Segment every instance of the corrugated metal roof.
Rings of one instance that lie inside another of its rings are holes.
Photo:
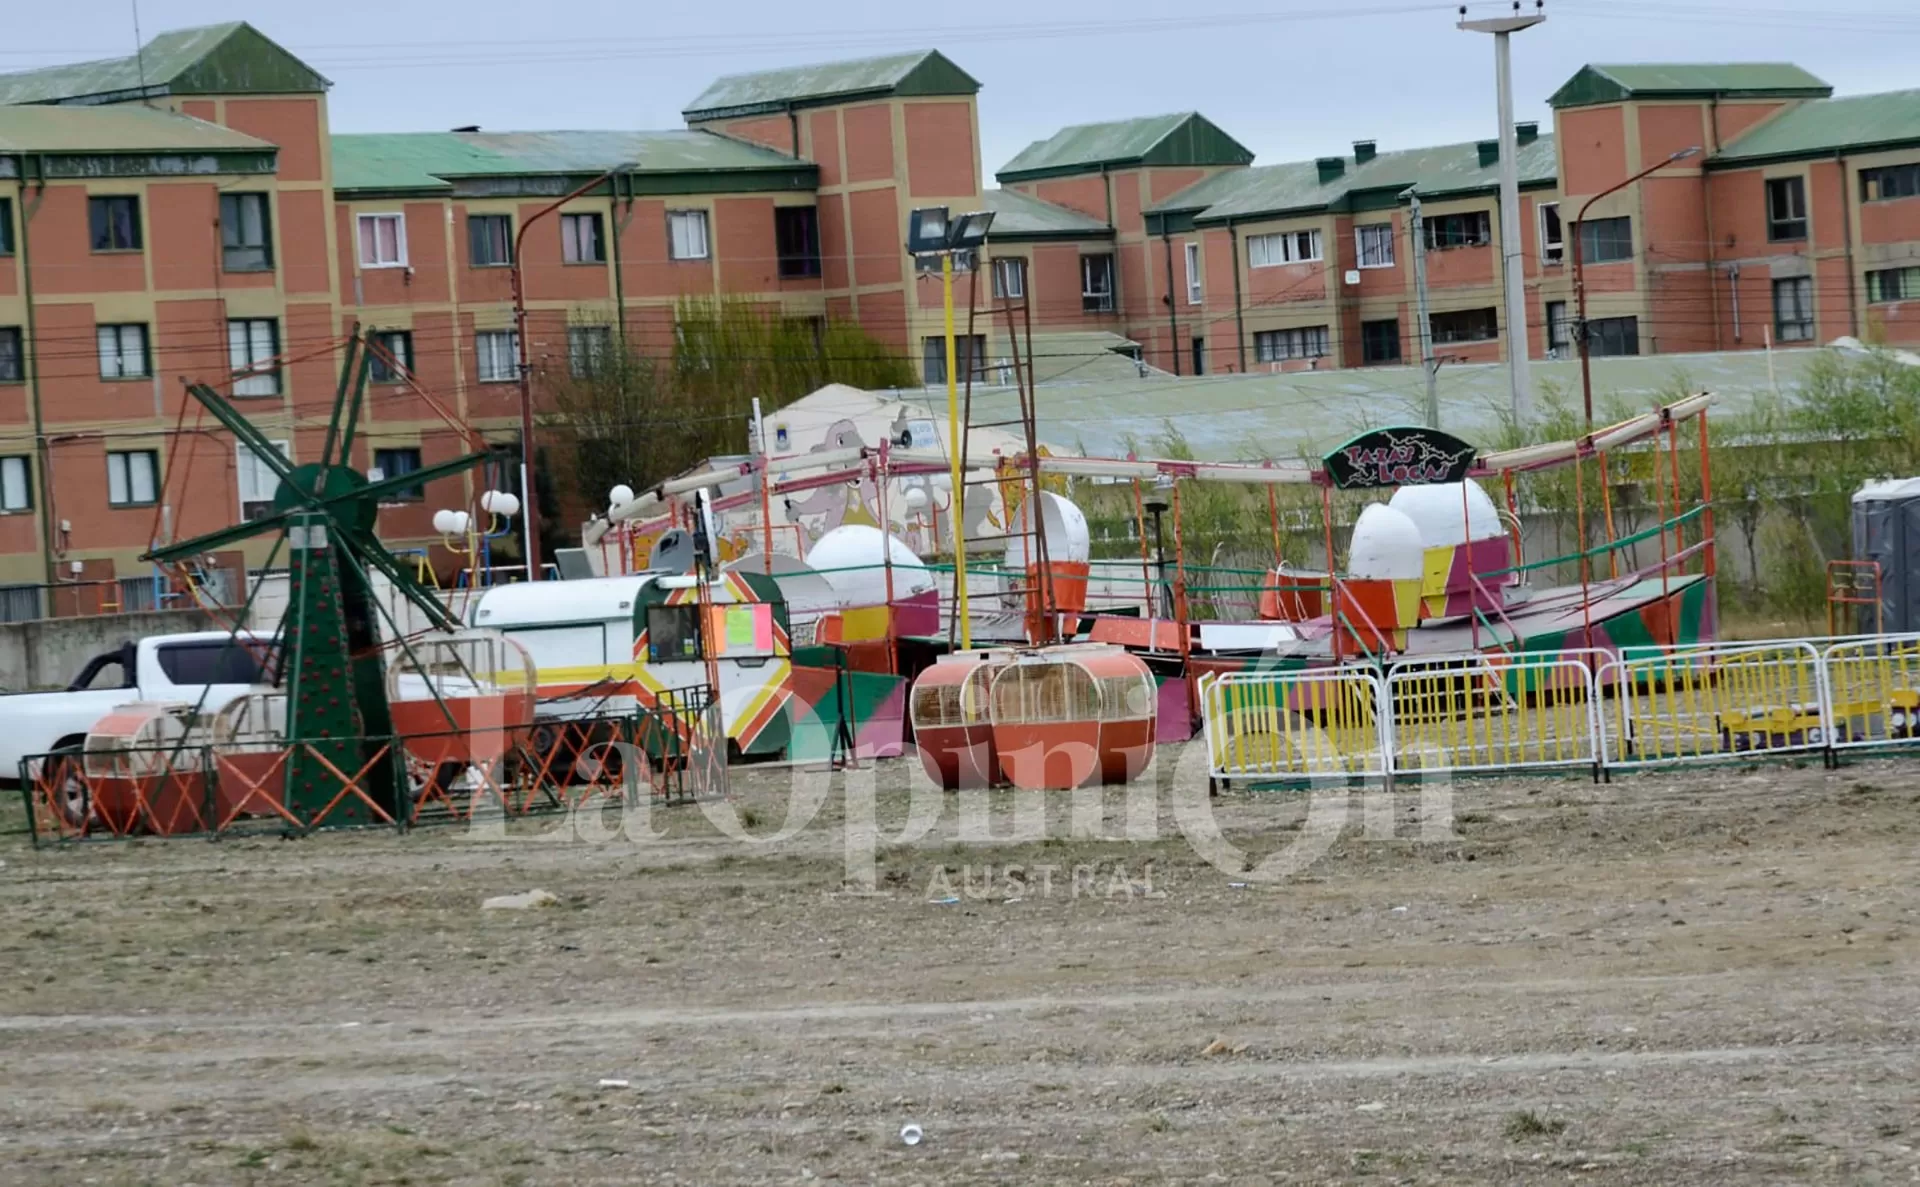
[[[1323,183],[1317,162],[1294,162],[1219,173],[1149,208],[1152,213],[1195,211],[1197,220],[1207,221],[1344,205],[1356,191],[1398,191],[1415,184],[1424,197],[1492,189],[1498,186],[1498,163],[1481,165],[1477,142],[1381,153],[1359,165],[1350,156],[1343,159],[1343,173]],[[1520,185],[1550,183],[1558,177],[1554,137],[1542,136],[1518,147],[1516,157]]]
[[[1083,331],[1035,332],[1032,336],[1031,349],[1033,373],[1037,384],[1068,380],[1080,382],[1115,379],[1133,380],[1140,378],[1141,368],[1135,357],[1140,349],[1138,342],[1108,331]],[[1010,356],[1003,341],[1000,346],[1003,356]]]
[[[1003,182],[1026,176],[1130,164],[1189,165],[1247,165],[1255,155],[1197,112],[1185,112],[1067,127],[1026,147],[996,173]]]
[[[1588,63],[1548,99],[1552,107],[1569,107],[1621,101],[1635,97],[1726,96],[1742,95],[1823,97],[1832,94],[1829,84],[1792,63],[1658,63],[1609,65]]]
[[[1713,163],[1811,154],[1920,141],[1920,89],[1838,98],[1812,100],[1796,105],[1751,130],[1714,155]]]
[[[245,22],[230,22],[161,33],[147,42],[140,54],[0,75],[0,105],[64,103],[142,94],[195,93],[300,92],[324,90],[327,81]]]
[[[71,153],[166,152],[273,152],[274,144],[213,123],[141,106],[75,107],[34,105],[30,106],[0,106],[0,152]]]
[[[344,134],[332,136],[334,185],[337,190],[446,190],[448,178],[503,175],[591,175],[631,162],[636,173],[725,172],[796,168],[809,164],[762,147],[696,129],[659,131],[566,131],[446,133]]]
[[[934,49],[907,53],[731,75],[717,79],[682,111],[689,121],[723,118],[860,97],[894,94],[975,94],[980,84]]]
[[[989,240],[1029,236],[1091,237],[1112,235],[1113,229],[1104,222],[1068,208],[1016,191],[990,188],[983,193],[985,207],[996,215],[989,234]]]

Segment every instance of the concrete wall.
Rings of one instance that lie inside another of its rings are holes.
[[[20,691],[64,688],[92,657],[144,637],[214,629],[220,625],[201,609],[166,611],[42,620],[0,625],[0,690]]]

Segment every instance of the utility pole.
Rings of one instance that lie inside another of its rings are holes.
[[[1513,415],[1523,425],[1531,420],[1532,406],[1528,351],[1527,315],[1521,243],[1516,153],[1517,145],[1513,118],[1510,61],[1510,34],[1544,23],[1544,0],[1535,0],[1535,14],[1522,16],[1520,0],[1514,0],[1512,16],[1472,21],[1465,19],[1466,7],[1460,7],[1457,28],[1494,35],[1498,115],[1500,232],[1505,292],[1506,335]]]
[[[1427,427],[1437,429],[1441,426],[1437,390],[1437,362],[1433,356],[1424,239],[1424,225],[1420,202],[1415,188],[1411,186],[1399,195],[1410,202],[1410,236],[1417,305],[1417,326],[1419,353],[1425,381],[1425,422]]]

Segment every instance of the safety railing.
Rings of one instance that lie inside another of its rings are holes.
[[[1628,648],[1600,677],[1614,694],[1604,733],[1607,766],[1613,768],[1719,760],[1731,756],[1825,750],[1833,730],[1820,651],[1806,640],[1663,648]]]
[[[1598,774],[1601,757],[1597,686],[1593,667],[1585,660],[1518,654],[1510,658],[1466,657],[1451,663],[1425,661],[1393,667],[1387,675],[1388,720],[1387,749],[1392,773],[1472,773],[1552,768],[1585,769]]]
[[[1382,779],[1388,774],[1384,680],[1368,666],[1234,673],[1206,677],[1199,685],[1210,782],[1223,785],[1252,781],[1289,783],[1337,778]]]

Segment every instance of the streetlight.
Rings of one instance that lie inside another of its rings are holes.
[[[970,257],[984,242],[995,214],[988,211],[968,212],[951,219],[947,207],[917,208],[911,212],[906,249],[917,260],[940,259],[944,310],[945,370],[949,409],[948,449],[951,461],[950,531],[955,549],[955,612],[959,626],[959,647],[970,648],[971,639],[965,568],[963,476],[953,299],[954,258],[963,253]],[[969,367],[977,365],[969,343]]]
[[[510,534],[510,519],[521,510],[521,500],[512,493],[490,490],[481,495],[480,507],[487,520],[484,530],[473,515],[465,510],[441,509],[432,516],[432,527],[443,537],[442,542],[453,554],[467,556],[469,571],[474,574],[473,585],[479,585],[481,572],[486,574],[486,583],[491,585],[490,541]]]
[[[1583,268],[1583,240],[1582,229],[1587,211],[1598,201],[1671,164],[1700,153],[1700,146],[1691,146],[1672,153],[1664,159],[1588,199],[1583,205],[1571,225],[1573,240],[1573,279],[1577,306],[1575,332],[1579,350],[1586,431],[1591,434],[1593,426],[1593,404]]]

